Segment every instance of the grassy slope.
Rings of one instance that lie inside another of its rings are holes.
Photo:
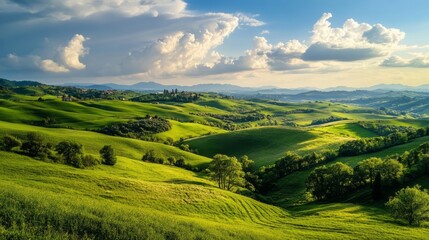
[[[305,197],[305,193],[306,189],[305,182],[312,170],[313,169],[308,170],[296,172],[285,177],[279,180],[278,185],[278,190],[273,192],[270,196],[276,203],[282,206],[287,206],[295,204],[301,202]],[[357,156],[347,157],[342,157],[329,164],[332,164],[337,161],[349,164],[350,166],[354,167],[358,162],[371,157],[381,157],[381,158],[398,153],[402,153],[413,148],[417,147],[423,143],[429,141],[429,137],[422,137],[414,140],[406,144],[395,146],[385,150],[379,152]]]
[[[133,159],[141,159],[142,155],[151,149],[155,150],[157,154],[166,158],[170,156],[174,156],[177,158],[181,156],[185,157],[186,161],[192,165],[197,166],[206,165],[211,159],[184,151],[174,147],[162,144],[126,138],[116,137],[106,135],[93,132],[56,128],[45,128],[13,123],[1,122],[0,120],[0,135],[9,134],[20,136],[23,139],[28,132],[38,132],[47,137],[47,140],[55,144],[64,140],[71,140],[79,143],[83,145],[87,153],[97,155],[99,150],[105,145],[111,145],[116,151],[119,156],[127,157]]]
[[[66,128],[83,129],[98,129],[111,123],[126,121],[139,117],[143,117],[147,114],[152,115],[156,115],[170,119],[176,119],[181,121],[212,122],[220,122],[219,120],[208,117],[203,117],[189,114],[202,111],[217,112],[222,112],[221,110],[208,107],[203,107],[193,104],[179,104],[175,105],[159,104],[140,103],[124,101],[93,101],[71,102],[63,102],[58,99],[49,98],[43,102],[38,102],[35,97],[21,96],[17,95],[19,100],[15,101],[4,100],[0,99],[0,121],[30,124],[40,122],[47,117],[53,118],[56,122],[51,126]],[[218,128],[207,126],[195,123],[189,123],[185,126],[173,120],[173,138],[179,139],[178,135],[193,137],[207,134],[211,132],[215,133],[224,131]],[[191,133],[187,132],[191,127],[196,130]],[[164,135],[159,136],[164,138]]]
[[[11,153],[0,152],[0,207],[0,213],[7,212],[20,219],[24,219],[29,223],[40,222],[48,218],[52,225],[63,223],[64,229],[84,229],[90,235],[95,226],[100,230],[97,234],[108,234],[112,238],[130,239],[134,237],[154,239],[245,239],[358,239],[366,238],[383,239],[424,238],[429,232],[428,228],[411,228],[394,225],[382,210],[351,204],[312,205],[302,209],[295,209],[291,214],[280,208],[261,203],[251,199],[213,187],[212,183],[200,178],[193,173],[173,167],[142,162],[120,157],[117,165],[113,167],[99,166],[94,169],[77,169],[63,165],[41,162]],[[0,226],[0,237],[23,234],[17,230],[13,231]],[[51,231],[44,236],[64,236],[62,232]],[[121,235],[115,235],[117,229]],[[32,225],[26,224],[27,230]]]
[[[156,134],[154,135],[162,139],[171,138],[175,141],[177,141],[181,138],[187,139],[205,135],[220,133],[224,133],[227,131],[217,128],[200,124],[192,123],[184,123],[172,120],[169,121],[172,123],[172,129],[168,131]]]
[[[204,156],[211,157],[218,153],[239,157],[246,154],[255,161],[255,167],[272,164],[282,156],[287,151],[295,151],[301,153],[336,147],[341,142],[345,140],[346,138],[327,133],[319,133],[315,132],[283,127],[263,127],[256,128],[197,138],[185,142],[190,145],[192,149],[197,149],[199,153]]]
[[[355,123],[338,123],[340,124],[329,125],[331,126],[321,127],[317,128],[317,130],[331,133],[347,137],[360,138],[377,137],[375,136],[379,136],[373,132],[366,129],[362,127]]]

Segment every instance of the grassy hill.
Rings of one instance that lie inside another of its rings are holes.
[[[140,160],[143,154],[152,149],[160,156],[167,158],[170,156],[174,156],[178,158],[182,156],[186,159],[186,162],[194,166],[205,166],[211,159],[191,153],[183,151],[175,147],[162,144],[126,138],[110,136],[98,133],[85,131],[57,128],[46,128],[14,123],[2,122],[0,120],[0,136],[8,134],[19,136],[23,139],[28,132],[37,132],[45,136],[48,141],[54,144],[64,140],[71,140],[79,143],[83,145],[87,153],[97,155],[99,150],[105,145],[111,145],[116,151],[119,156]]]
[[[188,171],[168,166],[146,163],[121,157],[115,167],[99,166],[93,169],[76,169],[68,166],[37,161],[11,153],[0,152],[0,214],[2,218],[0,229],[0,238],[29,238],[42,235],[46,239],[71,239],[85,237],[100,239],[133,239],[137,238],[162,239],[305,239],[348,239],[363,238],[382,239],[425,238],[429,232],[428,228],[413,228],[394,225],[382,209],[351,204],[336,204],[312,205],[288,212],[280,208],[261,203],[249,198],[215,188],[212,183]]]
[[[255,168],[265,165],[271,164],[283,156],[286,151],[295,151],[301,153],[324,150],[331,148],[335,148],[342,142],[350,138],[347,138],[328,133],[324,133],[312,131],[307,131],[293,128],[281,127],[263,127],[225,133],[192,139],[185,142],[193,149],[198,150],[198,153],[207,157],[212,157],[218,153],[239,157],[243,155],[247,155],[255,161]]]

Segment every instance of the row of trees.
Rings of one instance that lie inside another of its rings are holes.
[[[24,139],[22,139],[10,135],[6,135],[2,138],[1,145],[2,149],[6,151],[13,151],[17,153],[26,155],[41,160],[50,160],[55,162],[62,163],[76,167],[81,168],[97,165],[101,163],[108,165],[116,165],[116,157],[114,149],[109,145],[105,145],[99,152],[101,160],[91,155],[85,154],[83,146],[78,143],[66,140],[60,142],[55,146],[45,140],[45,138],[40,134],[33,132],[29,132]]]
[[[194,102],[199,100],[201,95],[199,93],[187,92],[181,91],[183,92],[177,92],[176,90],[172,90],[172,92],[168,92],[168,90],[163,90],[165,91],[161,94],[154,93],[148,94],[146,94],[136,97],[130,99],[131,101],[142,102],[186,102],[184,103],[190,102]]]
[[[222,121],[239,123],[257,121],[265,119],[267,117],[263,114],[259,113],[239,114],[225,114],[207,113],[199,113],[195,115],[202,116],[207,116],[222,120]]]
[[[384,188],[388,186],[398,186],[403,183],[408,182],[417,177],[429,173],[429,143],[424,143],[418,147],[408,152],[408,151],[400,155],[396,155],[390,156],[384,160],[375,157],[364,160],[360,162],[353,168],[343,163],[338,162],[332,165],[319,167],[313,170],[307,180],[307,190],[316,199],[326,199],[338,196],[345,193],[367,186],[371,187],[373,191],[373,198],[378,199],[382,197]]]
[[[166,164],[179,167],[182,168],[193,171],[198,171],[199,169],[185,162],[185,158],[182,156],[176,159],[176,157],[172,156],[170,156],[167,158],[158,154],[152,149],[148,151],[142,156],[142,161],[161,164]]]
[[[382,124],[379,120],[378,122],[370,121],[361,121],[357,124],[364,128],[369,130],[381,136],[386,136],[393,133],[398,132],[410,132],[417,131],[412,127],[400,126],[394,125],[390,125]],[[419,130],[419,131],[423,131],[424,129],[423,130]]]
[[[171,123],[167,120],[163,118],[156,116],[152,117],[152,116],[147,115],[142,119],[135,121],[130,121],[123,123],[115,123],[105,127],[99,130],[101,132],[105,134],[116,136],[135,138],[142,139],[151,135],[154,134],[167,131],[171,129]]]
[[[347,120],[347,118],[343,118],[334,116],[330,116],[330,117],[322,119],[313,120],[311,123],[311,125],[317,125],[331,122],[343,120]]]
[[[403,132],[395,132],[385,136],[376,137],[372,138],[365,138],[349,141],[341,145],[339,149],[339,156],[352,156],[364,154],[379,151],[389,147],[406,143],[412,139],[424,136],[429,135],[429,128],[421,128],[416,130],[414,129],[409,131]]]
[[[319,153],[313,152],[313,153],[302,156],[292,152],[286,152],[284,156],[273,164],[269,166],[263,167],[249,180],[255,187],[257,191],[263,193],[272,189],[275,185],[275,181],[294,172],[311,168],[319,164],[333,160],[337,155],[335,151],[331,150]]]
[[[327,166],[325,165],[314,169],[307,179],[307,190],[316,200],[326,199],[340,196],[355,189],[369,185],[373,187],[373,197],[377,199],[381,197],[381,191],[383,186],[391,186],[397,183],[399,183],[404,173],[404,168],[401,163],[394,159],[387,159],[383,161],[379,158],[370,158],[359,163],[356,167],[352,168],[346,164],[340,162]]]

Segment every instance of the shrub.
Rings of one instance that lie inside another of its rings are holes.
[[[101,156],[102,162],[102,163],[106,165],[110,165],[112,166],[116,164],[117,160],[114,149],[109,145],[105,145],[99,152]]]
[[[2,148],[6,151],[10,151],[14,148],[17,147],[21,147],[22,145],[22,144],[21,140],[13,136],[9,135],[5,135],[3,138],[2,144]]]

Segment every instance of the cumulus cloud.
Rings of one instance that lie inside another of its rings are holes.
[[[51,59],[42,59],[42,57],[35,55],[30,55],[22,57],[18,56],[14,54],[9,54],[7,57],[0,60],[1,65],[3,65],[4,69],[13,70],[17,70],[34,71],[41,70],[45,72],[60,73],[65,73],[70,71],[71,69],[80,70],[84,69],[86,65],[80,62],[80,57],[87,54],[87,49],[83,46],[83,42],[88,39],[79,34],[76,34],[68,43],[65,47],[58,48],[58,62]]]
[[[41,61],[40,62],[40,67],[43,71],[50,72],[59,73],[70,72],[68,71],[70,70],[65,67],[54,62],[54,61],[50,59],[46,59]]]
[[[290,40],[286,42],[280,42],[274,45],[269,43],[265,37],[255,37],[253,48],[245,51],[244,55],[234,58],[222,56],[218,58],[216,64],[202,64],[192,71],[192,74],[218,74],[237,71],[242,71],[262,69],[274,71],[288,71],[311,68],[319,68],[327,67],[332,70],[334,62],[351,62],[361,60],[366,60],[385,56],[389,54],[398,47],[399,42],[404,38],[405,34],[397,29],[384,27],[380,24],[371,25],[366,23],[359,23],[352,19],[346,20],[342,27],[336,28],[331,26],[329,20],[333,15],[330,13],[325,13],[314,25],[308,46],[299,40]]]
[[[86,65],[80,62],[80,57],[86,55],[88,51],[83,45],[83,43],[88,39],[83,36],[84,35],[76,34],[69,42],[67,46],[66,46],[60,50],[61,62],[62,60],[63,64],[72,69],[76,69],[79,70],[83,69],[87,66]]]
[[[268,30],[262,30],[260,33],[260,35],[263,35],[270,34],[270,31]]]
[[[429,55],[422,55],[409,59],[405,59],[398,56],[392,56],[388,59],[384,60],[381,66],[388,67],[400,67],[421,68],[429,68]]]
[[[238,26],[239,22],[238,18],[228,14],[211,14],[206,17],[212,19],[209,21],[205,21],[200,25],[198,29],[192,32],[187,32],[179,31],[164,37],[144,47],[140,50],[131,52],[128,58],[126,58],[122,64],[122,69],[127,73],[149,72],[154,75],[161,74],[171,74],[184,72],[198,65],[208,56],[212,49],[222,44],[225,38],[229,36]]]
[[[264,22],[257,19],[255,18],[259,16],[257,15],[252,15],[250,16],[243,13],[238,13],[234,15],[239,19],[240,25],[248,26],[253,27],[257,27],[265,25],[265,23]]]
[[[406,35],[398,29],[392,28],[387,28],[380,24],[371,25],[366,23],[359,23],[352,19],[348,19],[341,28],[334,28],[328,20],[332,17],[332,13],[324,13],[320,19],[314,24],[311,39],[311,44],[304,55],[303,59],[309,61],[322,61],[326,60],[341,61],[352,61],[363,60],[378,57],[385,56],[392,52],[399,43]]]
[[[116,13],[125,16],[130,17],[142,15],[150,15],[155,17],[159,15],[164,15],[176,17],[183,15],[186,8],[186,3],[181,0],[159,0],[155,1],[151,0],[103,0],[99,1],[85,0],[75,1],[77,0],[34,0],[30,1],[14,0],[0,0],[0,6],[3,6],[2,12],[20,12],[29,13],[35,16],[46,17],[64,21],[76,18],[85,18],[93,15],[105,13]]]

